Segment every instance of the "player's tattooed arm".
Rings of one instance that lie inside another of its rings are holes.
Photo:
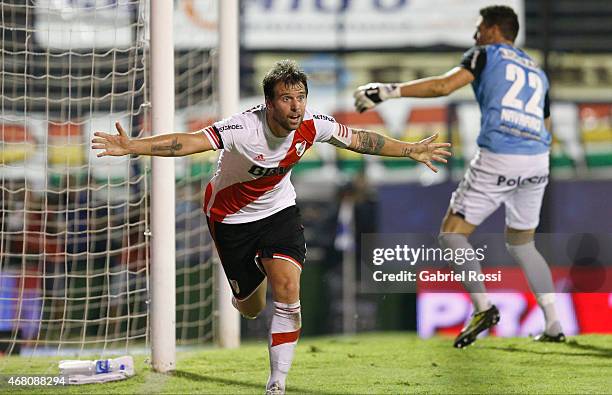
[[[195,153],[207,151],[213,149],[207,138],[199,131],[194,133],[175,133],[158,135],[150,138],[140,139],[135,139],[134,146],[139,154],[144,155],[174,157],[189,155]]]
[[[451,154],[447,149],[452,145],[449,143],[436,143],[437,133],[427,138],[415,143],[411,143],[398,140],[387,137],[372,131],[356,129],[352,129],[351,144],[346,148],[359,153],[393,157],[408,157],[416,161],[423,163],[433,171],[437,173],[438,169],[433,164],[432,162],[447,163],[447,159]]]
[[[188,133],[179,133],[163,134],[150,137],[138,138],[131,138],[117,121],[116,126],[118,134],[111,134],[103,132],[95,132],[92,141],[92,149],[103,150],[96,155],[99,157],[106,156],[143,155],[173,157],[208,151],[213,149],[212,145],[206,137],[200,132]]]
[[[407,147],[402,148],[402,155],[400,156],[406,157],[410,157],[413,151],[413,147],[409,146],[405,146]]]
[[[353,129],[352,139],[351,143],[347,148],[350,150],[364,154],[381,155],[382,150],[385,145],[387,138],[375,132],[361,129]]]
[[[164,154],[168,154],[168,156],[175,156],[176,153],[182,151],[183,145],[178,141],[178,137],[174,137],[169,144],[165,142],[161,142],[153,143],[151,147],[151,152],[162,155]]]

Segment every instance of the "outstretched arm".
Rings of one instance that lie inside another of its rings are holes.
[[[425,78],[398,84],[392,84],[372,83],[358,87],[354,92],[355,106],[358,111],[362,112],[372,108],[379,103],[388,99],[404,97],[434,97],[445,96],[470,83],[474,80],[474,75],[469,71],[461,67],[456,67],[443,75]]]
[[[433,97],[446,96],[458,89],[470,83],[474,80],[474,75],[469,71],[461,67],[456,67],[443,75],[439,76],[425,78],[399,84],[400,92],[400,97]]]
[[[432,162],[447,163],[447,158],[452,154],[445,148],[451,147],[451,143],[434,143],[438,136],[438,133],[431,136],[418,142],[414,143],[405,142],[387,137],[373,131],[356,129],[352,129],[351,143],[344,148],[358,153],[392,157],[408,157],[416,161],[423,163],[433,171],[437,173],[438,169]]]
[[[118,121],[116,122],[117,136],[102,132],[95,132],[92,141],[92,149],[104,150],[96,155],[99,157],[106,156],[121,156],[130,154],[171,157],[182,156],[212,150],[213,148],[210,142],[201,132],[187,133],[174,133],[134,139],[130,139]]]

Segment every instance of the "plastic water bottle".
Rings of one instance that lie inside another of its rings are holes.
[[[133,371],[133,360],[131,356],[126,356],[113,359],[91,360],[64,360],[59,362],[59,368],[62,375],[89,375],[102,374],[112,372],[123,371],[129,374]]]

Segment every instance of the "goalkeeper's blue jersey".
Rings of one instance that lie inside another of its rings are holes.
[[[544,123],[544,119],[550,115],[548,95],[549,83],[545,74],[531,58],[521,50],[510,45],[502,44],[473,47],[464,54],[461,65],[474,74],[475,79],[472,86],[481,111],[481,129],[477,142],[479,146],[495,153],[533,155],[548,152],[551,141],[551,135]]]

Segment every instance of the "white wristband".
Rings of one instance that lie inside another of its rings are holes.
[[[400,98],[401,96],[401,88],[400,84],[390,84],[388,85],[387,96],[390,98]]]

